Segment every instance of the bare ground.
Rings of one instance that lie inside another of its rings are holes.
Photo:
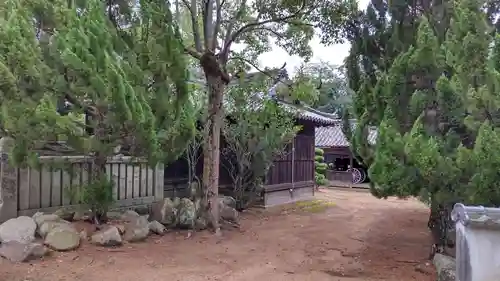
[[[243,215],[241,230],[226,230],[222,239],[218,239],[207,233],[197,233],[187,240],[185,232],[169,233],[162,237],[152,236],[146,243],[128,244],[120,248],[110,249],[86,245],[74,252],[58,253],[41,261],[36,261],[31,264],[13,264],[0,259],[0,281],[56,281],[61,280],[102,281],[135,281],[139,280],[156,281],[199,281],[203,280],[246,281],[295,281],[362,281],[371,280],[402,281],[435,281],[435,273],[428,261],[430,238],[426,226],[428,209],[417,201],[392,199],[379,200],[364,192],[344,191],[324,189],[317,193],[317,197],[335,203],[325,208],[303,206],[271,211],[250,211]]]

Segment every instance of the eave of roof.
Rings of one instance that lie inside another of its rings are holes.
[[[306,106],[300,105],[296,105],[282,100],[278,100],[278,103],[286,109],[290,110],[294,115],[295,113],[296,118],[300,120],[311,121],[317,125],[324,126],[330,126],[338,123],[339,121],[338,119],[326,116],[317,112],[317,111]]]
[[[341,120],[337,120],[337,121],[334,125],[326,127],[319,127],[315,129],[315,147],[350,147],[350,144],[342,129],[343,124]],[[377,134],[377,128],[369,128],[368,139],[368,143],[372,145],[376,144]],[[356,122],[350,122],[351,126],[351,130],[356,128]]]
[[[248,105],[258,109],[260,106],[261,100],[269,98],[275,99],[283,108],[293,114],[298,120],[311,121],[318,126],[328,126],[333,125],[339,122],[338,117],[335,115],[321,112],[304,105],[298,105],[276,98],[275,87],[278,84],[275,84],[270,87],[268,93],[256,93],[254,101],[249,101]],[[270,72],[277,76],[282,75],[284,79],[288,79],[288,75],[285,70],[279,69],[271,69],[267,75],[260,72],[247,73],[244,78],[246,81],[251,80],[259,76],[270,77]],[[231,107],[230,102],[225,99],[224,102],[224,106],[229,115],[231,111]],[[192,81],[191,82],[199,83],[205,85],[204,80],[200,78]],[[237,87],[237,84],[233,85]]]
[[[475,228],[495,230],[500,230],[500,208],[491,208],[480,206],[467,206],[463,204],[459,203],[454,206],[451,216],[452,220],[456,223],[461,223],[466,227]]]

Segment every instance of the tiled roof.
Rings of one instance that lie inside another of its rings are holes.
[[[323,127],[319,127],[315,129],[315,147],[349,147],[350,145],[348,140],[344,134],[342,130],[342,121],[337,119],[333,126]],[[369,144],[373,145],[376,143],[377,133],[376,128],[369,128],[368,141]],[[351,122],[352,131],[356,126],[356,122]]]
[[[466,206],[460,203],[455,205],[451,215],[452,220],[457,223],[459,222],[467,227],[476,228],[493,229],[500,230],[500,208],[489,208],[481,206]]]
[[[297,105],[280,99],[276,99],[276,89],[280,82],[273,81],[275,84],[270,87],[267,94],[263,93],[256,93],[254,98],[248,102],[248,106],[258,109],[261,104],[263,99],[268,99],[275,98],[280,105],[286,110],[295,115],[297,119],[311,121],[320,126],[329,126],[337,123],[336,116],[329,114],[320,112],[304,105]],[[266,72],[266,74],[259,72],[246,73],[244,79],[247,81],[261,77],[268,78],[274,76],[276,76],[275,80],[279,78],[288,79],[288,73],[283,69],[271,69]],[[205,85],[205,81],[199,69],[196,71],[191,72],[194,78],[189,82]],[[232,108],[231,101],[227,99],[229,95],[225,95],[224,104],[227,113],[230,114]],[[233,82],[234,86],[238,86],[236,82]]]
[[[264,100],[269,100],[273,99],[285,110],[294,115],[296,119],[303,120],[312,121],[317,125],[324,126],[328,126],[336,124],[338,120],[335,116],[326,113],[322,113],[315,110],[304,105],[298,105],[282,100],[278,99],[272,95],[267,95],[263,93],[257,93],[248,100],[246,104],[249,108],[253,108],[255,110],[259,109],[262,105]],[[224,105],[228,114],[230,114],[233,107],[231,101],[227,94],[224,100]]]
[[[297,119],[311,121],[318,125],[327,126],[337,124],[338,120],[316,112],[316,111],[305,106],[291,104],[284,101],[278,101],[278,103],[295,115]]]

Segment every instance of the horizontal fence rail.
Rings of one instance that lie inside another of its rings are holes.
[[[81,204],[79,195],[88,183],[91,175],[91,157],[79,156],[40,156],[40,168],[17,168],[10,165],[7,160],[7,155],[3,154],[0,164],[0,222],[22,215],[31,215],[38,211],[47,212],[52,212],[64,206],[77,206]],[[163,164],[159,164],[153,168],[149,167],[145,161],[137,158],[125,156],[108,157],[106,172],[113,184],[113,197],[115,201],[114,208],[126,208],[147,205],[163,198],[164,172]]]
[[[325,175],[326,173],[326,178],[330,181],[339,181],[343,182],[352,183],[353,176],[351,171],[341,171],[331,170],[327,169]]]

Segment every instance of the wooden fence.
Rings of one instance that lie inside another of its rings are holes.
[[[27,168],[17,168],[10,165],[7,160],[7,155],[3,153],[0,163],[0,222],[22,215],[31,215],[38,211],[47,212],[52,212],[63,206],[77,206],[81,204],[73,195],[88,183],[89,171],[91,167],[90,158],[83,156],[40,156],[41,169]],[[106,170],[114,185],[113,194],[115,201],[113,208],[120,209],[148,205],[163,198],[163,189],[164,181],[163,177],[164,169],[161,163],[153,169],[136,158],[122,156],[109,158]],[[62,161],[70,167],[64,170],[58,169],[50,163]]]
[[[351,183],[352,185],[352,179],[353,177],[352,172],[347,171],[343,171],[329,170],[330,169],[326,170],[326,176],[327,180],[332,181],[338,181],[342,182]]]
[[[266,185],[271,186],[279,184],[287,184],[286,190],[294,183],[301,182],[310,182],[314,181],[314,136],[298,135],[294,138],[293,151],[291,150],[292,146],[287,147],[287,152],[283,157],[275,160],[268,173]]]

